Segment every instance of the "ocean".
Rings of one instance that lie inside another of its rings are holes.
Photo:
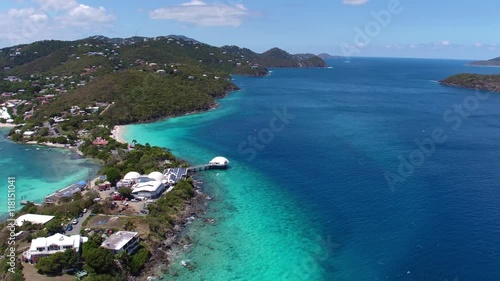
[[[195,178],[203,182],[204,192],[213,197],[207,204],[207,213],[193,222],[184,233],[193,239],[193,244],[180,250],[167,280],[307,280],[362,281],[366,280],[481,281],[500,280],[500,191],[498,187],[500,162],[500,94],[441,86],[437,81],[461,72],[498,73],[500,68],[466,67],[466,61],[380,58],[352,58],[350,63],[339,60],[328,61],[332,69],[272,69],[271,76],[258,78],[234,76],[234,82],[242,89],[220,100],[218,108],[208,112],[168,119],[157,123],[126,126],[124,136],[127,140],[170,148],[175,155],[196,165],[206,163],[216,156],[224,156],[232,162],[229,170],[200,172]],[[64,155],[52,154],[46,162],[32,161],[37,152],[18,149],[18,145],[2,142],[0,146],[13,145],[15,153],[23,153],[23,157],[1,158],[3,167],[18,174],[20,184],[23,177],[44,182],[51,173],[46,164]],[[195,269],[189,270],[180,264],[188,259]]]
[[[227,157],[231,162],[230,170],[199,173],[207,194],[215,198],[208,205],[207,213],[192,224],[186,234],[195,240],[193,245],[181,252],[172,271],[180,275],[171,280],[381,280],[500,280],[500,191],[498,187],[500,162],[500,95],[442,86],[436,81],[461,72],[496,73],[500,69],[464,66],[467,61],[376,58],[353,58],[349,64],[341,60],[328,61],[332,69],[273,69],[270,76],[262,78],[234,77],[234,82],[242,89],[219,101],[219,107],[209,112],[175,118],[152,124],[127,126],[124,138],[171,148],[174,154],[195,164],[202,164],[219,155]],[[180,266],[181,260],[189,260],[196,268],[192,271]],[[463,117],[454,107],[469,109]],[[215,218],[215,224],[205,223],[206,218]]]
[[[45,197],[55,191],[75,183],[83,180],[88,181],[89,178],[95,178],[101,165],[95,161],[82,158],[77,154],[65,149],[55,148],[51,148],[44,146],[19,144],[13,142],[6,138],[10,130],[9,128],[0,128],[0,179],[1,183],[0,208],[0,217],[6,217],[8,212],[8,203],[7,198],[9,182],[7,178],[12,177],[16,179],[14,185],[16,204],[16,209],[19,210],[23,206],[19,203],[23,200],[32,201],[36,203],[42,203]]]

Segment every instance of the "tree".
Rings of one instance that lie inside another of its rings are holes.
[[[62,223],[60,219],[56,218],[54,218],[46,224],[46,228],[49,233],[57,233],[61,231],[62,231]]]
[[[55,254],[51,255],[53,256],[44,257],[40,258],[35,266],[40,274],[55,275],[61,274],[62,270],[62,265],[59,263],[54,262],[54,255],[57,255]]]
[[[95,248],[92,247],[88,248],[84,248],[83,257],[87,266],[95,272],[99,274],[104,274],[111,273],[114,267],[114,257],[111,251],[107,249],[99,247]]]
[[[124,225],[124,229],[127,231],[131,231],[135,230],[135,225],[131,220],[127,220]]]
[[[119,189],[118,190],[119,194],[123,197],[128,198],[129,198],[129,199],[133,197],[132,194],[132,189],[128,187],[123,187]]]
[[[141,248],[137,253],[133,255],[129,265],[130,272],[134,275],[138,275],[146,262],[149,260],[151,254],[150,253],[147,248]]]
[[[104,174],[105,174],[108,181],[113,185],[115,185],[121,178],[120,172],[117,168],[113,167],[108,167],[104,169]]]
[[[79,254],[71,249],[67,249],[63,252],[55,253],[49,256],[45,257],[39,259],[36,265],[38,272],[42,274],[53,275],[58,275],[62,273],[62,270],[73,269],[77,269],[79,266]]]

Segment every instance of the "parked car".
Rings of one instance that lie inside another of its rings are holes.
[[[136,198],[134,198],[129,201],[133,202],[140,202],[140,200]]]
[[[79,223],[80,222],[76,219],[75,218],[72,222],[73,225],[75,225]]]
[[[86,208],[85,209],[84,208],[82,212],[85,213],[88,211]]]
[[[71,224],[70,224],[66,226],[65,230],[68,231],[74,230],[73,229],[73,228]]]
[[[95,216],[95,213],[91,212],[89,216]]]
[[[148,211],[146,210],[141,210],[140,213],[144,214],[148,214]]]
[[[123,197],[118,195],[114,195],[113,194],[112,199],[116,201],[122,201],[127,199]]]

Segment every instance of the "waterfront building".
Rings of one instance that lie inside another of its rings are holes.
[[[111,250],[115,254],[119,254],[125,251],[129,255],[133,253],[139,247],[139,243],[140,239],[138,232],[120,231],[114,234],[113,234],[102,243],[101,247]]]

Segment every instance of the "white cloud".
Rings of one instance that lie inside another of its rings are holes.
[[[450,45],[450,41],[446,40],[442,41],[440,43],[441,46],[449,46]]]
[[[479,48],[483,46],[482,43],[478,42],[477,41],[474,45],[474,46]]]
[[[56,20],[60,20],[63,24],[63,25],[76,26],[87,28],[97,25],[110,23],[116,19],[115,15],[108,14],[105,8],[101,6],[97,8],[81,4],[71,8],[62,16],[56,18]]]
[[[102,7],[94,7],[81,4],[76,0],[26,0],[23,4],[30,3],[29,7],[20,9],[12,8],[5,12],[0,12],[0,42],[4,45],[13,45],[51,38],[68,39],[74,39],[75,36],[85,36],[82,32],[92,30],[96,32],[104,27],[108,26],[117,18]]]
[[[367,3],[369,1],[367,0],[342,0],[343,2],[343,4],[350,5],[362,5]]]
[[[190,2],[175,6],[161,8],[154,10],[149,13],[150,18],[159,20],[161,19],[172,20],[180,22],[200,26],[231,26],[236,27],[240,26],[245,17],[249,16],[249,10],[244,5],[240,4],[232,5],[216,3],[217,4],[208,4],[200,0],[193,0]]]

